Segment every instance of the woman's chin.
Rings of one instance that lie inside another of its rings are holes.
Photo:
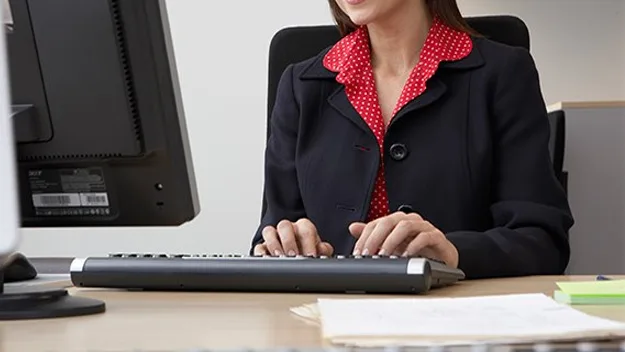
[[[356,15],[354,16],[350,16],[350,20],[357,26],[363,26],[368,24],[371,23],[371,18],[368,16],[360,16]]]

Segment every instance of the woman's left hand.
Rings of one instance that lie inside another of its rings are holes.
[[[362,223],[352,223],[349,228],[350,232],[357,240],[354,249],[354,255],[380,255],[421,256],[442,261],[454,268],[458,266],[459,256],[457,249],[446,237],[443,233],[416,213],[397,212],[390,215],[377,219],[366,224]]]

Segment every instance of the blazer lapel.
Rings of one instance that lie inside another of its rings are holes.
[[[447,90],[447,86],[441,78],[440,72],[437,72],[427,83],[427,88],[422,94],[405,105],[396,115],[392,120],[391,125],[397,120],[409,113],[426,107],[434,103],[444,96]],[[441,63],[438,71],[453,71],[471,70],[479,67],[484,64],[483,59],[476,46],[467,57],[457,61],[445,62]]]
[[[344,86],[340,85],[328,98],[328,103],[335,109],[345,117],[354,123],[360,128],[372,134],[371,130],[365,121],[361,116],[355,109],[349,100],[345,91]]]
[[[356,126],[373,135],[370,129],[364,120],[351,104],[346,94],[344,86],[335,81],[337,74],[327,69],[323,66],[322,59],[325,53],[321,53],[307,68],[305,68],[299,79],[306,80],[324,80],[331,81],[338,86],[329,96],[327,99],[329,105],[342,115],[354,123]]]
[[[438,100],[444,95],[447,90],[447,87],[443,81],[435,76],[428,81],[427,88],[422,94],[405,105],[404,107],[399,110],[391,122],[391,124],[411,112],[417,110],[424,108],[434,103]]]

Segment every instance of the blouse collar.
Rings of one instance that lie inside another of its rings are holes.
[[[347,84],[353,82],[362,70],[369,67],[371,58],[367,26],[361,26],[337,42],[323,58],[323,64],[325,68],[338,74],[336,80],[340,83]],[[468,56],[473,48],[473,43],[469,34],[454,29],[446,25],[435,16],[420,55],[421,68],[428,72],[434,72],[442,61],[458,61]]]

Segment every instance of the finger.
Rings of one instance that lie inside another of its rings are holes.
[[[424,232],[420,233],[413,241],[412,240],[406,249],[406,251],[401,255],[406,256],[415,256],[420,254],[427,250],[432,250],[435,254],[438,247],[442,244],[443,238],[438,235],[438,231],[434,230],[435,231]],[[436,257],[440,257],[440,255],[436,255]]]
[[[270,253],[268,249],[267,248],[266,244],[259,244],[254,247],[253,254],[256,256],[261,256],[270,255]]]
[[[412,213],[407,215],[404,219],[399,222],[393,232],[389,235],[381,246],[381,255],[388,255],[388,253],[399,256],[403,255],[411,241],[422,232],[432,231],[436,229],[432,224],[426,221],[419,215],[415,213]]]
[[[262,234],[265,243],[264,244],[267,251],[269,255],[274,255],[278,256],[284,254],[284,250],[281,244],[279,239],[277,230],[273,226],[268,226],[263,229]]]
[[[395,217],[386,217],[381,219],[377,223],[373,230],[367,238],[364,244],[362,252],[363,255],[372,255],[377,253],[387,237],[394,229],[398,223]],[[399,220],[400,223],[403,220]]]
[[[377,225],[378,220],[374,220],[366,224],[363,229],[354,246],[353,255],[361,255],[364,249],[364,247],[369,236],[373,231],[374,230],[376,225]]]
[[[379,222],[391,220],[390,221],[395,223],[402,219],[402,218],[406,217],[406,214],[402,212],[396,212],[392,214],[384,217],[382,217],[377,219],[373,221],[368,223],[363,230],[354,247],[355,248],[354,255],[358,255],[362,253],[366,255],[372,254],[367,249],[367,253],[363,253],[367,242],[369,237],[374,230],[377,226]]]
[[[405,243],[404,252],[411,240],[420,234],[419,233],[424,230],[422,226],[423,222],[413,221],[404,219],[399,221],[389,234],[383,239],[383,243],[380,246],[380,255],[386,255],[390,253],[396,253],[401,245]]]
[[[299,254],[297,240],[296,238],[293,224],[289,220],[284,220],[279,223],[277,228],[278,234],[282,247],[284,251],[287,255],[292,256]]]
[[[424,221],[424,219],[417,213],[410,213],[406,215],[406,219],[417,221]]]
[[[359,222],[354,222],[356,223],[352,223],[349,227],[349,230],[350,234],[356,238],[359,238],[363,231],[366,225],[365,223]]]
[[[317,256],[317,244],[320,242],[316,227],[314,225],[310,220],[306,219],[302,219],[297,221],[294,225],[295,233],[299,246],[301,253],[308,256]]]
[[[412,257],[418,257],[432,259],[441,261],[445,262],[444,257],[443,257],[441,252],[437,250],[433,249],[435,247],[425,247],[419,252],[411,256]]]
[[[332,256],[333,252],[333,248],[329,243],[325,242],[321,242],[317,244],[317,250],[320,256]]]
[[[399,256],[400,256],[407,251],[406,250],[409,244],[414,238],[415,237],[410,237],[405,240],[398,246],[395,249],[390,255]],[[387,255],[389,254],[385,254],[383,255]]]

